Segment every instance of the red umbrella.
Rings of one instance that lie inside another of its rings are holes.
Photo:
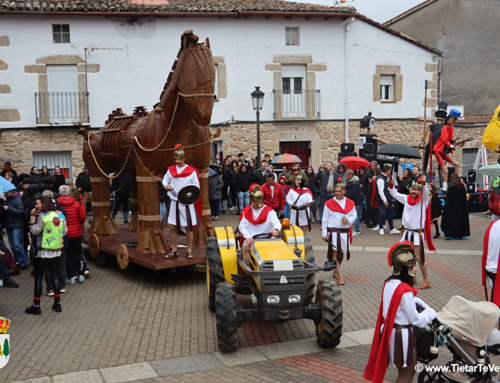
[[[350,156],[348,157],[344,157],[339,163],[345,164],[349,169],[356,170],[363,166],[368,167],[370,166],[370,162],[360,157],[354,156]]]

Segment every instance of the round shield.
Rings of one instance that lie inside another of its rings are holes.
[[[198,201],[201,195],[201,191],[199,187],[196,185],[187,185],[181,189],[178,193],[177,198],[179,202],[185,205],[189,205],[193,204]]]

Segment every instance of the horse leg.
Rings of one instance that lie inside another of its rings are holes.
[[[135,175],[130,175],[131,197],[130,201],[131,203],[132,218],[131,218],[128,230],[132,232],[137,232],[141,231],[140,223],[139,218],[139,205],[138,188]]]
[[[111,216],[110,207],[110,182],[108,178],[100,172],[94,160],[86,158],[85,162],[91,176],[92,190],[92,204],[93,220],[90,229],[90,234],[103,235],[111,235],[118,234],[118,230],[115,222]]]
[[[170,245],[161,229],[160,224],[159,193],[157,177],[152,177],[147,170],[143,168],[136,158],[136,164],[137,174],[136,178],[137,190],[138,195],[141,196],[138,206],[138,217],[140,224],[140,238],[136,250],[142,253],[165,253],[171,250]]]

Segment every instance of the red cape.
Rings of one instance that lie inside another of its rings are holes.
[[[383,382],[388,363],[389,353],[389,345],[390,339],[394,325],[395,316],[403,295],[408,292],[412,292],[416,296],[418,291],[416,290],[405,283],[401,283],[395,290],[391,300],[382,334],[380,336],[380,331],[381,327],[384,323],[383,310],[383,288],[382,295],[382,299],[380,305],[377,321],[368,363],[365,369],[364,379],[377,383]]]
[[[175,165],[173,166],[168,167],[168,170],[172,176],[173,177],[186,177],[190,175],[194,172],[198,173],[197,174],[198,180],[199,178],[199,171],[195,168],[188,165],[183,169],[181,173],[177,173],[177,166]]]
[[[485,286],[486,280],[486,263],[488,252],[490,231],[492,227],[497,221],[495,220],[489,225],[485,234],[483,245],[482,269],[482,286]],[[500,307],[500,283],[494,283],[494,289],[492,292],[492,297],[494,298],[493,303]],[[499,257],[497,269],[497,274],[500,269],[500,257]]]
[[[300,195],[307,193],[311,194],[312,197],[312,193],[308,188],[304,189],[294,188],[291,190],[293,190]]]
[[[429,203],[426,209],[426,219],[424,225],[424,232],[425,236],[428,246],[429,250],[434,251],[436,250],[432,242],[431,231],[431,216],[430,201],[429,199]],[[412,198],[411,194],[410,194],[408,195],[407,196],[407,201],[410,206],[413,206],[417,204],[421,201],[422,197],[423,196],[419,196],[416,200]]]
[[[346,201],[346,204],[344,210],[335,200],[335,198],[332,198],[325,203],[326,206],[331,210],[335,212],[339,212],[345,214],[346,214],[356,207],[355,206],[354,201],[353,201],[346,197],[344,197]],[[349,227],[349,241],[351,245],[352,243],[352,227]]]

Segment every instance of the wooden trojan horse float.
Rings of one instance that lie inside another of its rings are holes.
[[[181,143],[186,153],[186,162],[199,170],[202,195],[202,228],[194,232],[194,245],[205,246],[206,236],[211,230],[208,196],[208,167],[210,163],[212,137],[209,127],[214,101],[215,68],[208,38],[204,43],[198,43],[198,38],[190,29],[181,35],[181,47],[158,102],[150,113],[143,107],[137,107],[132,115],[124,114],[120,108],[110,114],[105,126],[95,133],[89,133],[84,127],[78,131],[84,138],[83,158],[91,176],[93,195],[93,221],[90,228],[89,246],[93,257],[98,257],[101,242],[110,237],[117,238],[118,228],[110,213],[110,181],[112,173],[126,173],[130,175],[132,219],[128,227],[128,232],[140,232],[135,252],[145,254],[162,254],[170,250],[170,245],[160,225],[158,174],[165,173],[168,166],[174,165],[174,144]],[[119,243],[116,252],[120,267],[128,267],[128,249]],[[124,242],[133,236],[129,233]],[[165,259],[162,255],[156,259]]]

